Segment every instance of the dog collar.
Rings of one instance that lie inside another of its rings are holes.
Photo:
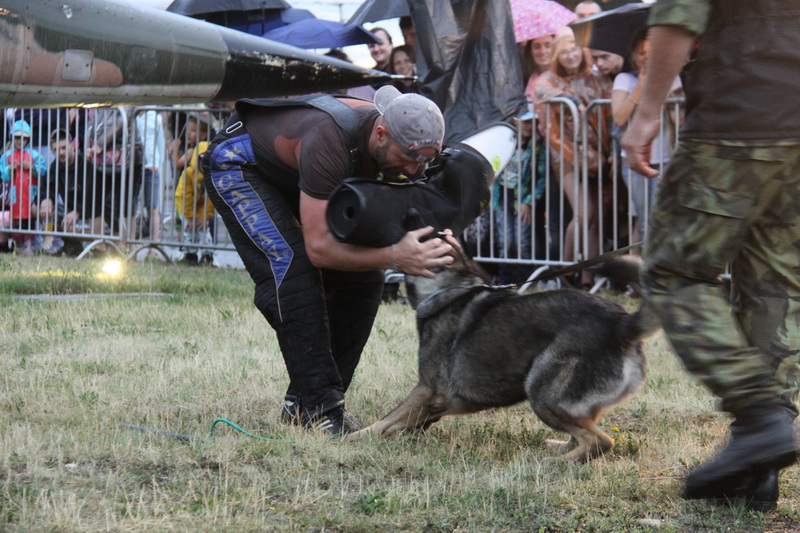
[[[505,290],[516,287],[513,285],[508,285],[498,286],[486,284],[477,284],[469,282],[464,282],[439,289],[430,294],[426,297],[418,304],[416,309],[418,318],[427,318],[439,312],[445,307],[466,294],[474,291],[487,289],[492,291]]]

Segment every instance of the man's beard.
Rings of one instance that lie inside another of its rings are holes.
[[[393,168],[389,166],[388,157],[388,153],[390,145],[388,143],[377,147],[375,159],[378,167],[384,174],[387,178],[396,179],[404,170],[402,167],[398,168],[397,167]]]

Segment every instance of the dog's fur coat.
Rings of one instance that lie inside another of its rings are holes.
[[[419,340],[419,382],[402,403],[379,421],[347,438],[354,439],[370,433],[388,435],[409,428],[426,428],[443,417],[511,405],[527,399],[538,417],[552,428],[571,434],[578,443],[561,458],[584,460],[598,456],[613,447],[613,440],[596,425],[604,411],[636,392],[645,380],[646,364],[641,340],[659,327],[645,310],[630,315],[619,305],[589,293],[575,290],[556,290],[520,295],[511,289],[488,286],[475,267],[456,250],[454,263],[438,272],[435,279],[407,276],[408,295],[417,312]]]

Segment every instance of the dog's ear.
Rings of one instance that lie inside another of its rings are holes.
[[[446,230],[438,233],[437,232],[437,236],[452,246],[459,256],[468,257],[463,248],[459,240],[455,237],[451,231]]]
[[[454,265],[466,265],[471,259],[465,251],[457,238],[449,231],[442,232],[438,232],[438,236],[452,246],[452,250],[449,255],[450,255],[455,259]]]
[[[454,259],[454,263],[448,267],[460,269],[474,274],[487,282],[491,277],[478,263],[474,261],[464,249],[459,241],[449,233],[440,233],[440,237],[446,240],[453,248],[450,254]]]

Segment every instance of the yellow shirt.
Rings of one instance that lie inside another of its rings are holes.
[[[206,193],[203,181],[203,175],[199,165],[199,157],[207,150],[209,143],[204,141],[197,144],[193,151],[191,159],[182,172],[175,193],[175,203],[178,214],[187,218],[198,218],[210,221],[214,214],[214,208]]]

